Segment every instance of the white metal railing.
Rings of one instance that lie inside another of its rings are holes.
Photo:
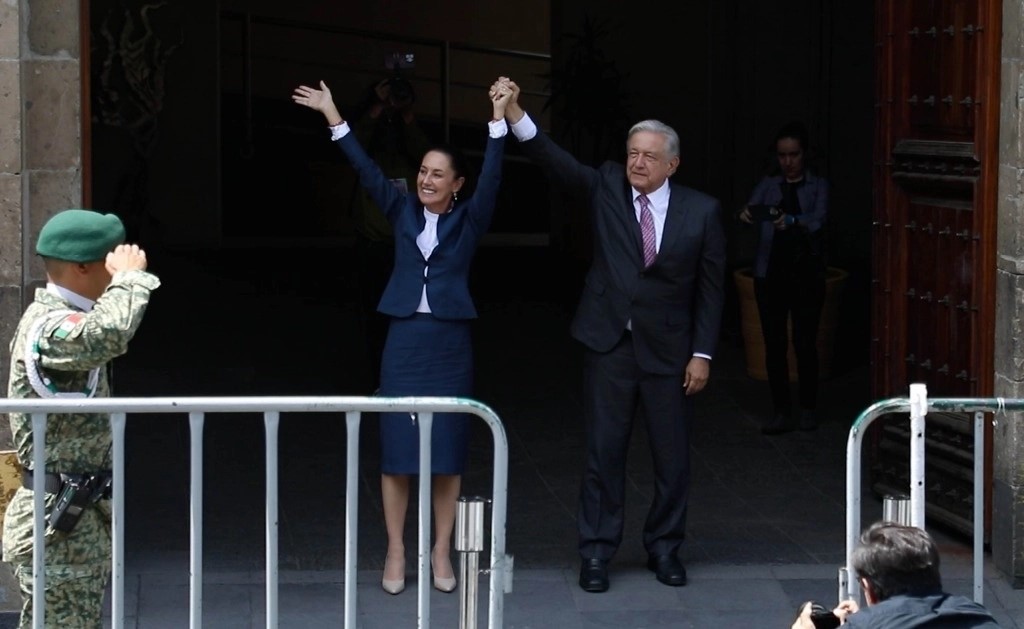
[[[0,399],[0,413],[30,413],[34,442],[32,469],[45,470],[45,433],[48,413],[110,413],[113,442],[111,629],[124,628],[124,471],[126,414],[188,413],[191,435],[190,576],[190,629],[202,628],[203,429],[206,413],[263,413],[266,437],[266,628],[275,629],[278,625],[278,431],[281,413],[345,412],[347,439],[344,628],[356,628],[357,578],[359,432],[362,412],[416,412],[420,429],[418,568],[418,627],[425,629],[430,627],[429,587],[431,474],[431,431],[434,412],[459,412],[478,416],[489,425],[494,442],[488,624],[489,629],[501,629],[503,621],[503,594],[511,589],[512,558],[505,553],[508,464],[508,440],[500,419],[488,406],[472,399],[444,397],[187,397],[179,398]],[[45,473],[33,474],[34,508],[33,592],[44,592]],[[44,627],[44,596],[33,596],[33,626],[38,629]]]
[[[984,585],[983,575],[984,511],[985,414],[1024,410],[1024,399],[984,398],[938,398],[928,399],[926,386],[922,384],[911,384],[909,398],[892,398],[875,403],[862,412],[850,429],[847,446],[846,562],[839,575],[839,600],[860,597],[858,580],[849,578],[854,574],[851,559],[861,532],[861,454],[863,439],[868,427],[879,417],[889,414],[910,412],[911,419],[910,454],[910,525],[925,529],[925,419],[928,412],[948,412],[973,413],[974,448],[973,453],[973,597],[976,602],[983,603]]]

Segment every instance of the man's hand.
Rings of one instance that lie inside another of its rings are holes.
[[[849,599],[839,603],[839,605],[832,612],[840,619],[841,623],[845,623],[848,616],[859,611],[859,606],[857,602],[851,599]]]
[[[122,244],[117,246],[114,250],[108,253],[105,262],[106,269],[112,275],[120,271],[145,270],[147,267],[147,261],[145,252],[137,245]]]
[[[694,356],[687,364],[684,376],[683,385],[685,392],[687,396],[696,394],[703,390],[707,383],[709,377],[710,365],[710,361],[705,358]]]
[[[320,90],[303,85],[300,86],[294,90],[292,98],[295,103],[302,105],[321,112],[325,117],[329,126],[335,126],[342,123],[343,120],[334,103],[330,90],[323,81],[320,81]]]
[[[752,216],[750,212],[748,207],[745,206],[738,215],[739,220],[745,223],[749,224],[753,224]]]

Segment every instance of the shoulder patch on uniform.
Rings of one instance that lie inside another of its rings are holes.
[[[53,333],[53,336],[58,339],[65,339],[72,332],[79,322],[85,318],[85,313],[73,313],[63,320]]]

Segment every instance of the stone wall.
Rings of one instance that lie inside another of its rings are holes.
[[[30,246],[44,221],[58,210],[82,204],[81,142],[81,102],[79,48],[79,24],[77,4],[59,0],[22,0],[0,4],[0,119],[4,133],[0,135],[0,219],[5,227],[0,233],[0,339],[0,382],[6,383],[9,357],[7,344],[31,289],[46,280],[41,263],[32,253]],[[9,443],[9,435],[0,432],[0,442]]]
[[[9,356],[7,341],[12,335],[22,304],[22,196],[23,185],[22,168],[22,95],[21,86],[22,66],[20,56],[21,34],[19,26],[20,5],[0,2],[0,125],[5,131],[0,137],[0,221],[6,227],[0,231],[0,383],[6,384]],[[6,421],[0,421],[0,447],[7,447],[10,443],[9,428]]]
[[[1002,99],[1000,128],[997,289],[995,355],[995,395],[1010,398],[1024,398],[1024,110],[1024,30],[1021,25],[1024,15],[1024,0],[1005,0],[1003,6],[1003,28],[1001,85]],[[996,415],[994,427],[992,558],[1015,587],[1024,587],[1024,451],[1024,427],[1020,412],[1010,415]]]
[[[40,261],[32,253],[31,245],[45,220],[59,210],[82,204],[82,171],[79,3],[65,0],[21,0],[0,3],[0,130],[0,225],[0,294],[0,383],[6,388],[10,357],[8,343],[31,291],[46,280]],[[21,599],[7,565],[0,570],[0,612],[20,609]],[[0,448],[10,448],[11,440],[8,422],[0,420]]]

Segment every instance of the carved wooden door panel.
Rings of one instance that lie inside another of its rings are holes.
[[[878,87],[874,224],[874,305],[872,362],[875,397],[906,395],[909,382],[925,382],[934,397],[991,395],[995,260],[995,189],[997,169],[999,42],[998,14],[1001,6],[996,0],[878,0],[877,11]]]
[[[871,365],[873,394],[876,399],[907,395],[910,382],[926,382],[930,397],[964,397],[991,396],[993,388],[993,328],[995,307],[996,193],[998,170],[998,143],[1001,0],[876,0],[876,128],[874,174]],[[955,416],[943,441],[970,458]],[[939,490],[956,497],[940,509],[955,515],[971,498],[946,486]],[[937,499],[929,493],[929,508]]]

